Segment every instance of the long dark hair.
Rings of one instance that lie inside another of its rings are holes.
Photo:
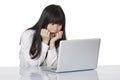
[[[31,57],[31,59],[35,59],[36,57],[36,59],[40,57],[41,53],[41,51],[42,45],[41,47],[42,43],[41,45],[42,39],[41,35],[40,37],[40,32],[42,28],[47,28],[47,26],[49,23],[58,24],[62,25],[62,29],[61,30],[63,31],[63,35],[61,39],[57,40],[55,43],[56,48],[58,48],[60,40],[66,40],[65,25],[65,15],[62,9],[59,5],[55,5],[53,4],[48,6],[43,10],[43,11],[40,18],[36,24],[32,27],[27,30],[31,29],[34,30],[35,30],[34,36],[33,37],[32,44],[30,49],[29,54]]]

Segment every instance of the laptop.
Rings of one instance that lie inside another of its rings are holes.
[[[52,68],[44,67],[45,70],[56,72],[66,72],[71,71],[86,70],[96,69],[97,67],[98,59],[99,51],[100,43],[100,39],[98,38],[96,39],[88,39],[72,40],[64,40],[60,41],[60,44],[58,54],[58,59],[57,66],[56,68]]]

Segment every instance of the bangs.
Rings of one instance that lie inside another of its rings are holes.
[[[66,24],[63,22],[65,22],[64,17],[60,16],[52,16],[54,17],[50,17],[48,23],[57,24],[62,25]]]

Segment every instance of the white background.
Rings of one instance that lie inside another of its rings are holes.
[[[50,4],[60,4],[63,9],[65,13],[66,17],[66,28],[67,38],[70,39],[74,39],[93,38],[101,38],[101,44],[100,49],[99,60],[98,65],[120,65],[120,28],[119,30],[120,24],[120,1],[118,0],[0,0],[0,66],[19,66],[19,52],[20,48],[19,43],[20,37],[23,31],[28,28],[33,26],[38,20],[44,7],[45,7]]]

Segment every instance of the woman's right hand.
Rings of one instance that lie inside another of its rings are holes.
[[[45,44],[49,44],[48,43],[50,39],[50,32],[46,29],[41,29],[40,36],[41,34],[42,40]]]

